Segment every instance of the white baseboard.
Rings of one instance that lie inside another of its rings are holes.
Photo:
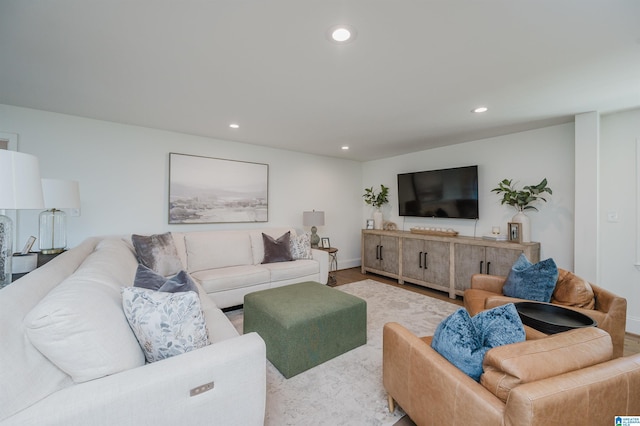
[[[360,258],[343,260],[338,257],[338,268],[339,270],[352,268],[355,267],[360,267],[361,265],[361,260]]]
[[[627,316],[626,327],[626,332],[631,333],[636,335],[640,335],[640,318],[635,317]]]

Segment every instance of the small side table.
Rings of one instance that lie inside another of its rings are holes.
[[[35,254],[37,257],[37,267],[41,267],[43,265],[47,263],[62,253],[48,254],[43,254],[39,252],[30,252],[30,254]],[[22,277],[28,273],[30,272],[24,272],[22,273],[18,273],[12,274],[12,282]]]
[[[327,252],[329,256],[329,267],[328,286],[336,286],[336,280],[335,273],[338,268],[337,255],[338,249],[334,247],[324,248],[318,247],[319,250],[322,250]]]

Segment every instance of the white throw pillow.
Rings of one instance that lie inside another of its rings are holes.
[[[206,324],[197,293],[191,291],[176,293],[169,293],[134,287],[124,287],[122,291],[122,304],[125,315],[145,355],[147,362],[154,362],[206,346],[210,343]]]
[[[122,311],[119,289],[93,281],[88,277],[79,276],[71,277],[50,292],[25,318],[24,323],[27,335],[34,346],[45,356],[59,368],[71,376],[77,384],[144,365],[144,357]]]

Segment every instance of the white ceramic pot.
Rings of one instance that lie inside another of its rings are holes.
[[[512,217],[512,222],[520,223],[521,233],[521,242],[531,242],[531,228],[530,219],[523,211],[519,211]]]
[[[383,216],[382,212],[378,209],[373,213],[374,227],[374,229],[378,230],[382,230],[383,228]]]

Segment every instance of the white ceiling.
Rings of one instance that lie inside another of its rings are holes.
[[[631,0],[249,0],[122,0],[100,1],[74,0],[0,0],[0,103],[311,153],[360,160],[370,160],[569,121],[575,114],[590,111],[611,112],[640,106],[640,0]],[[345,22],[358,30],[356,41],[343,45],[331,44],[325,34],[329,27]],[[485,114],[471,114],[471,109],[482,104],[490,108]],[[242,126],[235,130],[227,126],[233,121]],[[350,151],[341,151],[341,145],[350,145]]]

